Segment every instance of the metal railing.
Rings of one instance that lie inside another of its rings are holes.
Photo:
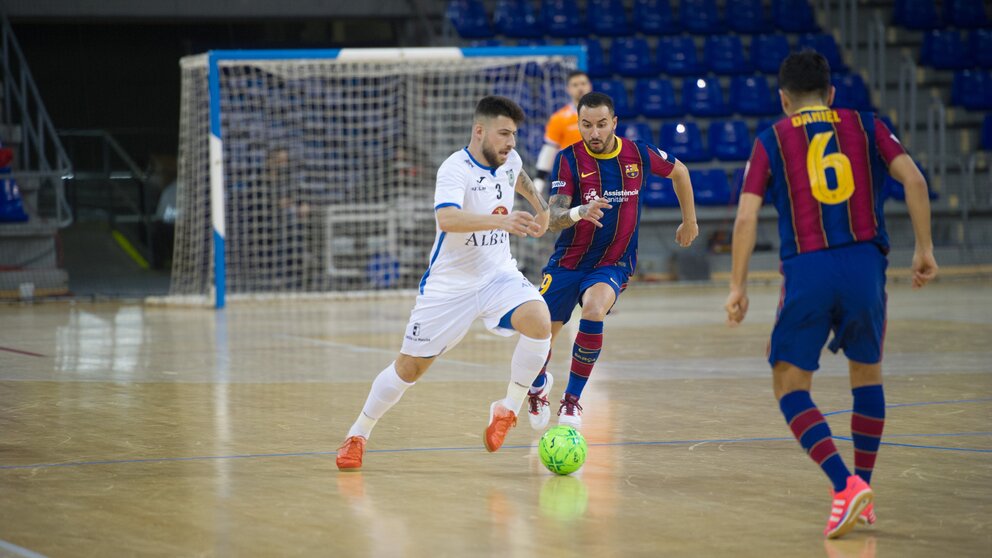
[[[916,148],[917,110],[918,85],[917,80],[918,68],[916,62],[909,54],[904,56],[899,69],[899,78],[897,107],[899,124],[904,144],[911,149]]]
[[[70,180],[77,190],[86,189],[81,186],[86,183],[96,183],[109,194],[111,203],[103,209],[110,210],[109,217],[112,223],[135,223],[143,225],[142,229],[143,235],[142,241],[146,246],[150,246],[151,217],[154,210],[148,206],[148,173],[142,170],[113,135],[103,129],[80,129],[78,130],[59,130],[59,136],[63,139],[76,160],[80,162]],[[125,207],[125,212],[117,211],[117,207]],[[129,182],[131,187],[125,187]]]
[[[52,182],[55,193],[55,219],[58,226],[65,227],[72,223],[72,214],[66,199],[64,180],[72,176],[72,164],[56,132],[8,19],[5,13],[0,12],[0,53],[2,57],[3,95],[3,109],[2,120],[7,126],[20,128],[20,146],[16,151],[14,178],[36,180],[40,183]]]
[[[878,107],[885,107],[888,87],[887,68],[888,51],[887,46],[887,29],[880,12],[876,10],[873,15],[868,34],[867,55],[868,86],[876,95]]]

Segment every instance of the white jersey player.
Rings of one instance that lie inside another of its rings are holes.
[[[511,361],[510,380],[505,397],[490,405],[489,423],[483,435],[484,446],[491,452],[500,448],[519,411],[531,383],[550,350],[550,315],[538,290],[518,270],[509,250],[509,235],[541,237],[548,228],[548,205],[523,169],[520,158],[514,149],[517,127],[524,118],[521,108],[508,98],[492,96],[481,99],[476,108],[469,147],[452,154],[438,169],[435,202],[437,231],[428,266],[419,286],[419,295],[406,328],[399,357],[375,378],[365,405],[338,451],[336,463],[340,470],[360,470],[366,444],[375,424],[427,370],[435,358],[454,347],[465,335],[474,320],[481,318],[489,331],[506,336],[521,333]],[[514,192],[520,193],[538,213],[536,217],[525,211],[513,211]]]

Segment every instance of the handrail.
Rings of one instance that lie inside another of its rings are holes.
[[[916,79],[918,69],[915,60],[907,53],[903,58],[899,72],[898,115],[899,125],[906,145],[911,148],[917,147],[915,142],[917,123],[917,103],[918,85]]]
[[[0,53],[3,70],[3,119],[5,123],[19,126],[21,131],[21,147],[16,154],[18,165],[13,175],[21,177],[31,175],[55,180],[56,222],[62,228],[72,223],[72,213],[65,195],[63,181],[72,176],[72,164],[57,134],[6,14],[0,10]]]
[[[868,50],[868,73],[869,87],[877,92],[877,104],[880,108],[885,106],[888,86],[887,75],[887,52],[886,27],[880,12],[876,10],[873,15],[872,21],[869,27]]]
[[[944,189],[947,166],[947,141],[946,118],[946,106],[937,98],[933,98],[927,113],[927,149],[928,161],[932,170],[938,179],[939,189]]]
[[[131,175],[139,179],[143,182],[147,180],[147,173],[142,171],[133,159],[120,144],[116,138],[105,129],[66,129],[57,131],[60,138],[97,138],[103,141],[111,150],[124,164]]]

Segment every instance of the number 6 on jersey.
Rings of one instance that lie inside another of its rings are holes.
[[[824,154],[834,132],[823,132],[815,135],[811,140],[807,154],[807,168],[813,197],[821,203],[829,205],[836,205],[846,201],[854,194],[854,180],[850,160],[842,153]],[[826,173],[827,168],[832,168],[836,174],[837,189],[830,189]]]

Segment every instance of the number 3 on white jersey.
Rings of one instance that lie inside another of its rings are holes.
[[[833,136],[833,132],[823,132],[815,135],[810,143],[807,155],[807,168],[813,197],[823,204],[834,205],[847,201],[854,194],[854,180],[850,160],[842,153],[825,154],[828,143]],[[826,173],[827,168],[832,168],[836,174],[837,189],[830,189]]]

